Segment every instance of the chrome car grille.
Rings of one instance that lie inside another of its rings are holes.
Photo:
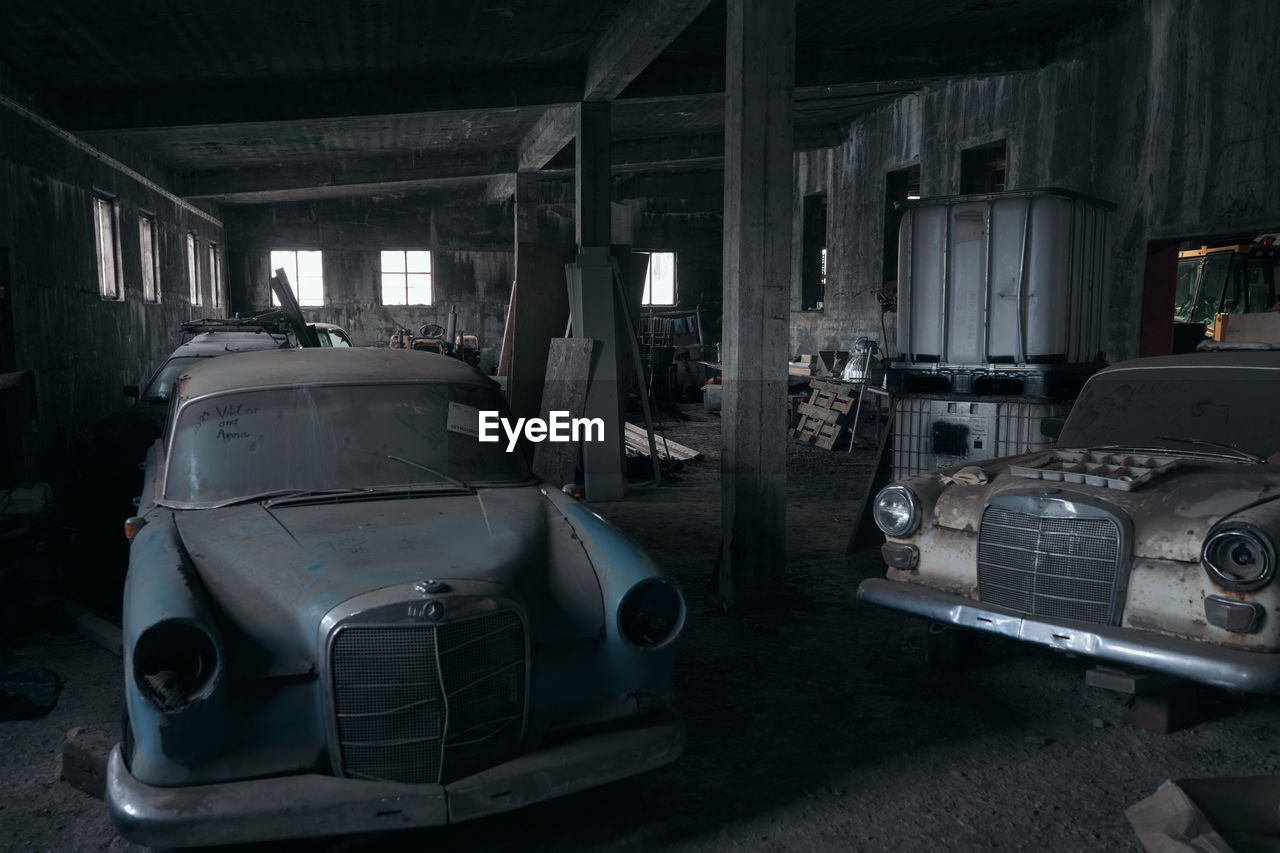
[[[1027,513],[992,504],[983,512],[978,539],[978,594],[982,601],[1030,615],[1106,624],[1112,621],[1122,534],[1116,521],[1105,517],[1051,516]]]
[[[343,772],[349,777],[409,783],[449,782],[510,759],[518,753],[522,734],[526,687],[525,636],[520,616],[512,611],[501,611],[446,624],[348,625],[334,633],[330,647],[330,668],[337,736]]]

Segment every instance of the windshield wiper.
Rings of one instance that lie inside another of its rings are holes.
[[[395,455],[382,453],[359,448],[345,447],[346,450],[377,456],[411,466],[431,474],[461,489],[470,491],[471,487],[465,483],[450,476],[434,468],[419,462]]]
[[[186,508],[197,507],[203,509],[211,509],[227,507],[259,501],[268,501],[272,499],[299,496],[307,496],[349,492],[349,489],[324,490],[313,490],[294,488],[281,488],[246,495],[242,495],[209,503],[202,503],[195,505],[179,502],[172,502],[165,500],[156,500],[157,505],[173,508]]]
[[[1196,446],[1203,446],[1227,451],[1241,458],[1246,459],[1256,464],[1267,464],[1267,458],[1241,449],[1232,444],[1196,438],[1159,435],[1158,439],[1184,443]]]
[[[452,493],[456,489],[470,493],[472,488],[465,486],[455,486],[451,483],[447,486],[443,484],[408,484],[373,486],[311,491],[300,490],[295,494],[288,494],[272,498],[264,502],[264,507],[269,509],[275,506],[293,505],[304,503],[340,502],[383,499],[390,495],[402,495],[406,497],[428,494]]]

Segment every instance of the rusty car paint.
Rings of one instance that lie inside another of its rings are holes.
[[[1133,561],[1122,625],[1226,646],[1264,652],[1280,652],[1280,618],[1267,618],[1255,633],[1236,633],[1208,624],[1205,617],[1204,600],[1211,595],[1232,600],[1255,602],[1274,615],[1280,607],[1280,589],[1273,583],[1253,593],[1232,592],[1213,584],[1199,562],[1185,563],[1138,558]]]

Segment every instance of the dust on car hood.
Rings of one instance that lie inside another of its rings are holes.
[[[1268,465],[1248,465],[1182,457],[1175,468],[1131,491],[1016,476],[1009,472],[1010,464],[1023,464],[1041,453],[989,463],[978,463],[990,478],[986,485],[955,484],[942,488],[933,506],[932,521],[935,525],[975,533],[984,507],[996,494],[1043,494],[1047,490],[1058,490],[1052,496],[1068,499],[1075,495],[1110,504],[1129,517],[1133,524],[1134,557],[1198,562],[1201,546],[1211,527],[1221,519],[1253,505],[1280,497],[1280,468]],[[937,473],[923,476],[937,478]]]
[[[181,540],[214,606],[234,677],[265,677],[316,672],[319,621],[335,606],[363,592],[424,579],[485,581],[504,586],[503,592],[531,606],[555,611],[547,622],[561,634],[597,636],[603,627],[603,609],[594,572],[570,525],[533,486],[421,497],[390,496],[384,500],[267,506],[260,502],[214,510],[175,511],[174,516]],[[572,572],[577,593],[570,601],[549,591],[547,566],[554,551],[558,573]]]

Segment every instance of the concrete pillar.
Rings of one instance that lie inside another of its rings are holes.
[[[717,573],[718,592],[727,605],[764,600],[780,579],[785,569],[786,386],[789,340],[789,296],[793,201],[793,136],[792,105],[794,81],[795,0],[728,0],[725,128],[723,369],[725,386],[722,414],[722,547]]]
[[[590,501],[621,500],[625,492],[625,463],[618,359],[621,348],[618,343],[615,290],[609,256],[611,163],[610,156],[611,108],[610,102],[582,102],[579,107],[575,152],[577,261],[570,272],[570,302],[575,336],[597,339],[597,358],[585,407],[587,418],[602,418],[606,426],[604,441],[583,443],[584,497]]]

